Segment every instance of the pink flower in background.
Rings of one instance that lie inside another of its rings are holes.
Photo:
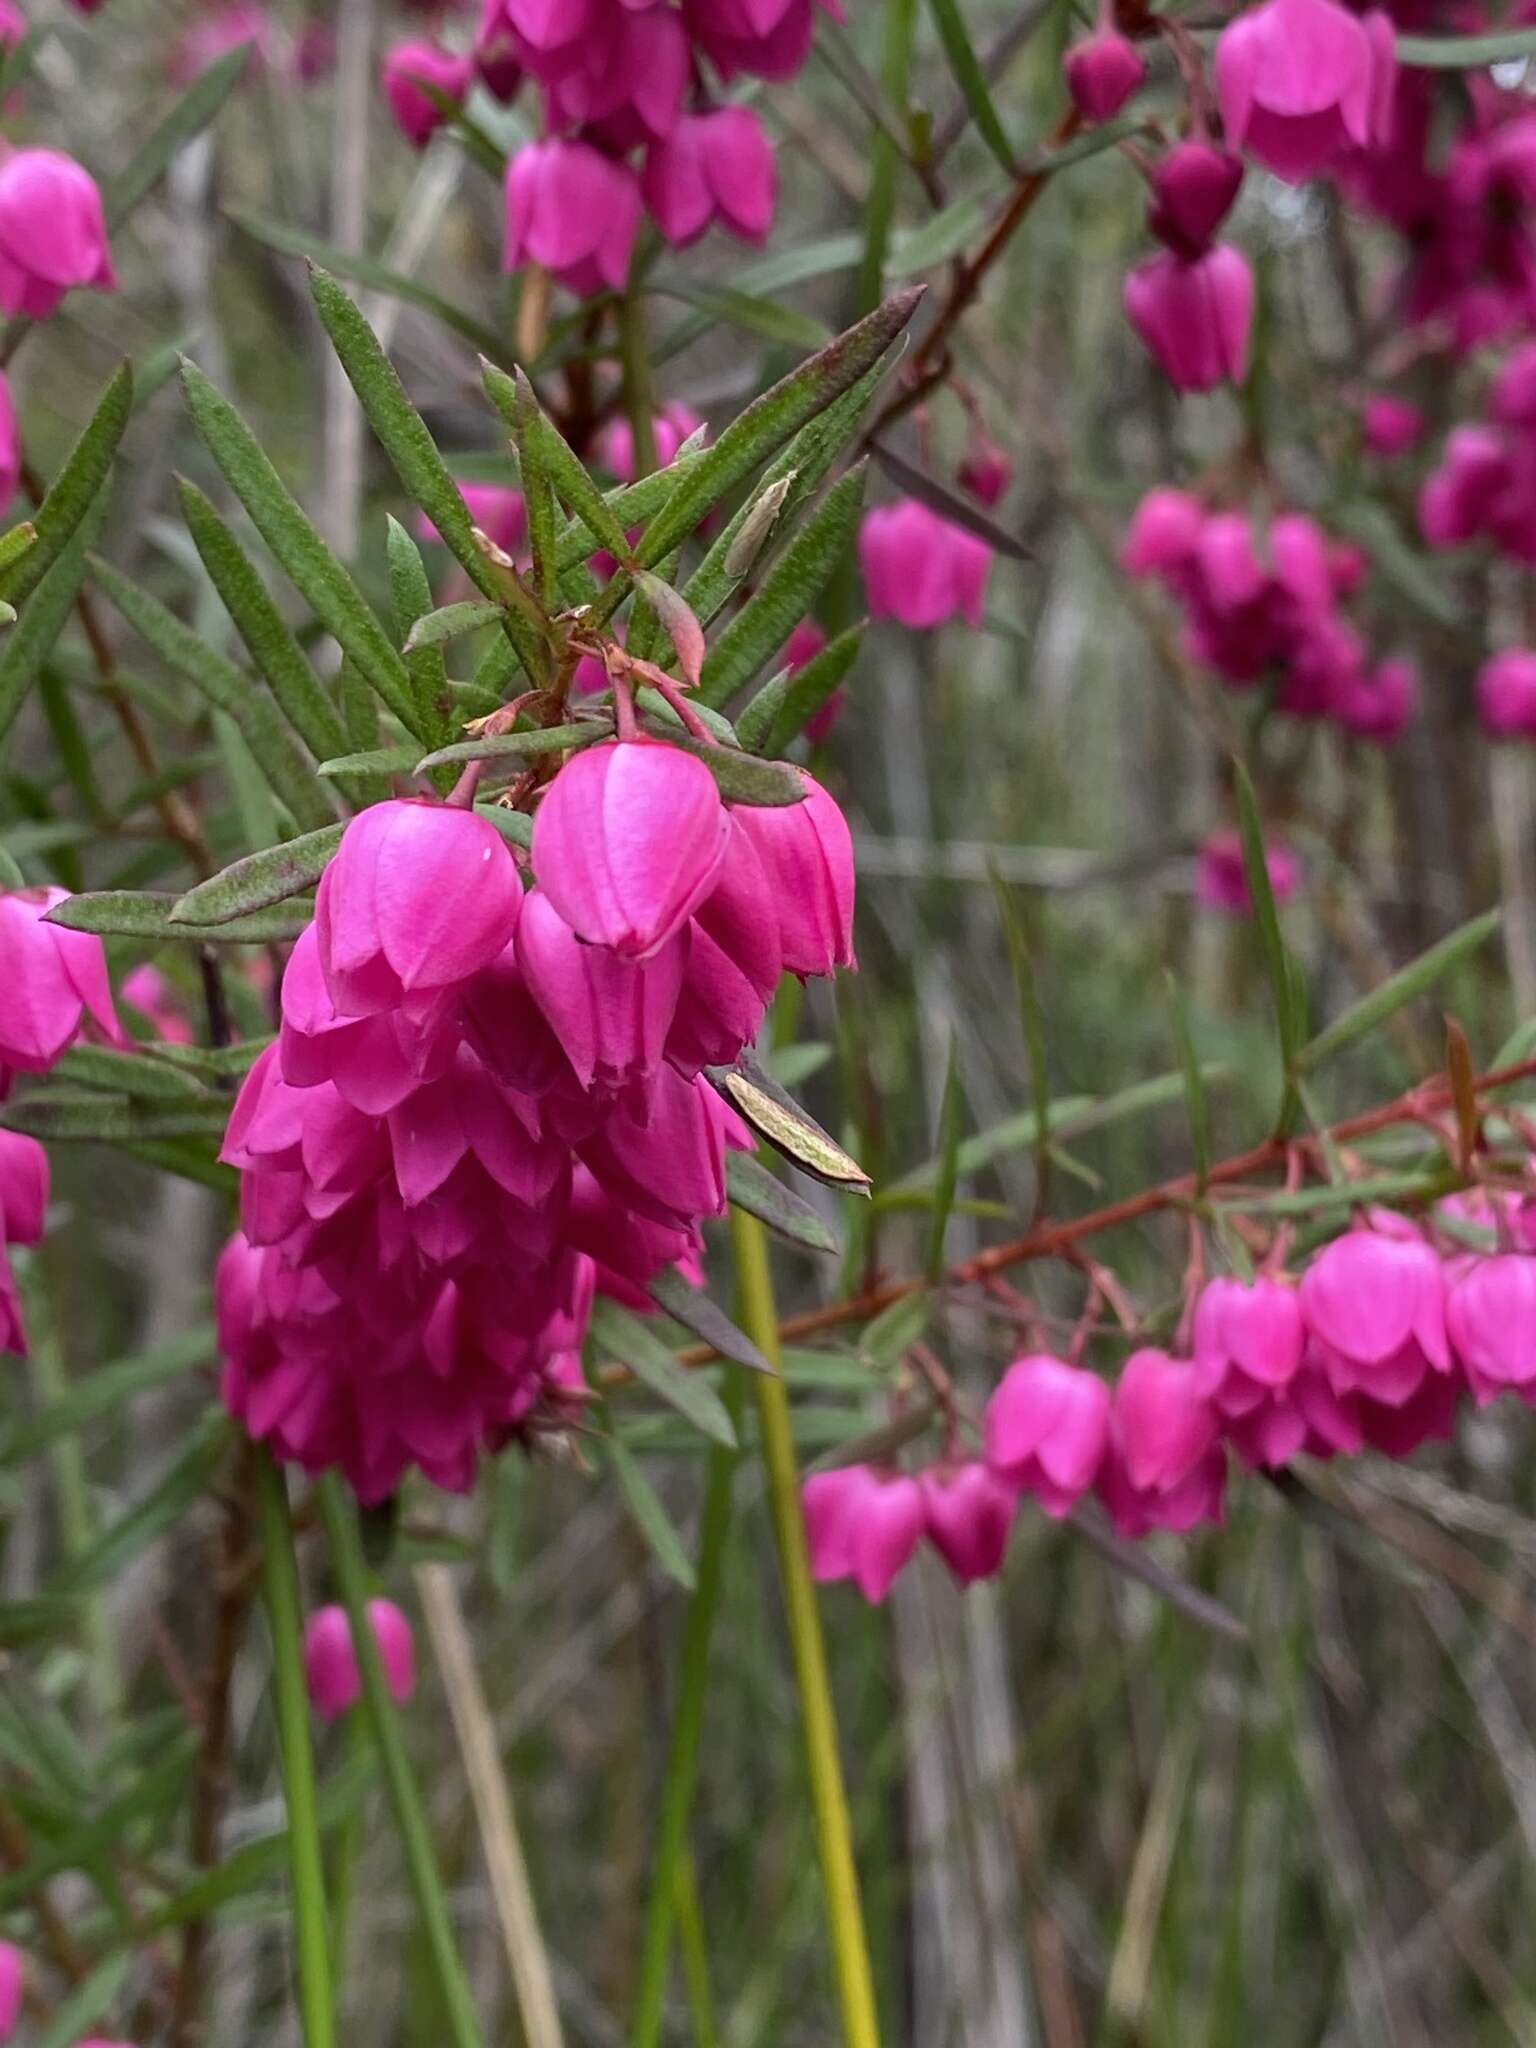
[[[1215,79],[1227,136],[1286,182],[1299,183],[1317,175],[1351,146],[1359,148],[1384,137],[1389,125],[1395,64],[1391,26],[1384,16],[1376,28],[1332,0],[1264,0],[1264,4],[1242,13],[1224,29],[1215,48]]]
[[[1449,1268],[1445,1310],[1447,1336],[1479,1406],[1487,1405],[1505,1391],[1513,1391],[1529,1402],[1536,1401],[1536,1258],[1526,1251],[1485,1257],[1472,1256],[1454,1261]]]
[[[158,1036],[166,1043],[188,1045],[194,1043],[194,1034],[187,1019],[180,996],[160,970],[148,963],[140,963],[123,980],[120,991],[123,1000],[141,1012],[153,1026]]]
[[[527,535],[527,513],[522,492],[514,487],[490,483],[460,482],[458,488],[473,522],[504,553],[516,557],[522,549]],[[419,514],[416,523],[417,537],[430,541],[441,541],[438,531],[425,514]]]
[[[802,1495],[812,1573],[820,1583],[851,1577],[871,1604],[882,1602],[919,1542],[927,1522],[924,1494],[916,1479],[863,1464],[811,1475],[804,1483]]]
[[[786,644],[781,658],[783,666],[791,676],[796,675],[821,653],[828,644],[826,632],[813,620],[807,619],[797,625]],[[848,689],[840,684],[819,706],[806,722],[803,731],[812,745],[820,745],[828,738],[842,716],[848,701]]]
[[[1234,830],[1221,830],[1210,835],[1200,848],[1197,858],[1196,897],[1203,906],[1239,916],[1252,915],[1253,906],[1240,834]],[[1300,886],[1301,865],[1293,850],[1280,841],[1266,844],[1265,862],[1275,900],[1281,904],[1292,899]]]
[[[101,939],[43,921],[50,910],[68,899],[69,891],[50,887],[0,894],[0,957],[6,964],[0,979],[0,1067],[38,1073],[47,1071],[79,1033],[87,1016],[110,1043],[121,1043]]]
[[[993,509],[1007,493],[1013,478],[1013,464],[1005,452],[977,425],[973,424],[971,438],[957,473],[961,486],[981,505]]]
[[[1149,491],[1140,501],[1121,551],[1121,563],[1129,573],[1139,576],[1155,575],[1173,583],[1192,561],[1206,522],[1206,508],[1191,493],[1166,485]]]
[[[12,49],[23,40],[28,30],[27,20],[16,0],[0,0],[0,48]]]
[[[739,106],[730,106],[682,117],[665,138],[651,147],[641,178],[644,200],[666,239],[676,247],[690,246],[717,220],[740,240],[762,243],[773,225],[778,183],[773,147],[755,110]]]
[[[455,103],[463,101],[475,73],[472,58],[453,54],[434,41],[417,39],[394,45],[385,56],[381,70],[382,85],[398,128],[414,147],[422,149],[448,116],[425,86]]]
[[[659,467],[670,467],[684,443],[701,429],[704,422],[691,406],[681,401],[668,401],[654,416],[652,424]],[[604,426],[598,438],[596,450],[598,460],[622,482],[633,483],[637,476],[633,428],[627,417],[616,416]]]
[[[807,60],[813,35],[815,15],[813,0],[684,0],[683,14],[691,36],[726,81],[743,72],[779,83],[793,77]],[[841,7],[828,4],[826,11],[843,20]]]
[[[1355,737],[1382,745],[1391,745],[1413,721],[1419,702],[1419,677],[1414,664],[1401,656],[1382,661],[1372,670],[1355,672],[1333,693],[1330,710],[1341,727]]]
[[[529,261],[537,263],[581,297],[624,287],[642,212],[641,188],[633,171],[585,142],[556,137],[526,144],[509,161],[506,180],[506,240],[502,268],[513,272]]]
[[[70,290],[79,286],[113,291],[117,287],[99,188],[89,173],[69,156],[47,148],[27,148],[0,157],[0,310],[37,319],[49,317]]]
[[[989,1399],[985,1417],[986,1460],[993,1471],[1013,1488],[1032,1493],[1049,1515],[1065,1516],[1095,1482],[1109,1442],[1110,1388],[1095,1375],[1048,1354],[1034,1354],[1015,1360]]]
[[[25,1981],[25,1967],[22,1952],[11,1943],[0,1941],[0,2042],[11,2040],[22,2010]]]
[[[1189,139],[1175,143],[1156,163],[1151,173],[1152,195],[1148,212],[1148,229],[1178,255],[1190,261],[1203,255],[1234,205],[1244,176],[1242,163],[1231,151],[1204,139]]]
[[[932,628],[961,617],[974,628],[981,625],[985,592],[993,558],[992,550],[978,536],[947,520],[916,498],[905,498],[865,513],[860,529],[859,554],[872,618],[890,618],[912,629]]]
[[[1062,58],[1066,85],[1081,115],[1092,124],[1111,120],[1145,84],[1148,66],[1144,57],[1128,39],[1109,27],[1101,27],[1069,47]]]
[[[317,1713],[327,1722],[336,1719],[359,1701],[362,1689],[361,1675],[347,1612],[339,1604],[318,1609],[306,1626],[304,1642],[305,1665],[311,1699]],[[409,1700],[416,1687],[414,1635],[408,1619],[392,1601],[376,1597],[367,1606],[390,1694],[399,1705]]]
[[[1124,1366],[1111,1403],[1109,1445],[1097,1478],[1097,1490],[1121,1533],[1136,1538],[1155,1528],[1186,1530],[1202,1521],[1222,1519],[1225,1485],[1225,1459],[1220,1440],[1219,1421],[1194,1364],[1152,1347],[1134,1352]]]
[[[1410,451],[1423,439],[1427,424],[1422,410],[1416,405],[1388,394],[1380,394],[1367,401],[1361,416],[1365,444],[1372,452],[1385,458],[1392,458]]]
[[[1309,1265],[1300,1285],[1300,1306],[1318,1358],[1336,1395],[1358,1394],[1397,1409],[1417,1393],[1429,1374],[1450,1374],[1452,1361],[1446,1334],[1444,1273],[1436,1252],[1410,1228],[1352,1230],[1325,1247]]]
[[[999,1480],[986,1464],[971,1459],[956,1465],[948,1463],[926,1469],[919,1477],[927,1536],[960,1585],[967,1586],[998,1571],[1002,1563],[1017,1507],[1017,1491]]]
[[[36,1245],[42,1241],[50,1190],[50,1170],[46,1151],[34,1137],[0,1128],[0,1244]]]
[[[1253,273],[1246,257],[1230,244],[1217,244],[1192,261],[1168,249],[1136,266],[1125,279],[1124,302],[1132,325],[1171,381],[1183,392],[1210,391],[1224,382],[1241,383],[1246,377],[1255,292]]]
[[[169,67],[172,80],[183,85],[190,84],[229,52],[247,43],[253,46],[245,73],[247,77],[271,57],[274,39],[271,18],[255,0],[230,0],[230,4],[218,7],[190,26],[172,48]]]
[[[1490,658],[1479,671],[1476,683],[1478,712],[1484,730],[1493,738],[1536,738],[1536,651],[1519,647],[1504,650]]]

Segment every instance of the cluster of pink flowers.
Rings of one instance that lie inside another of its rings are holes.
[[[777,189],[775,153],[758,114],[747,105],[722,102],[707,83],[709,72],[722,87],[742,75],[785,81],[804,65],[813,32],[815,0],[642,0],[485,0],[473,50],[460,56],[433,40],[412,40],[386,58],[382,80],[397,120],[407,137],[421,147],[442,120],[444,104],[462,100],[476,77],[499,98],[512,98],[525,75],[535,81],[543,98],[545,134],[514,154],[507,171],[505,268],[537,263],[579,295],[623,288],[641,219],[648,213],[670,244],[684,248],[716,222],[744,241],[760,244],[773,224]]]
[[[1361,634],[1339,608],[1359,587],[1367,571],[1366,556],[1353,544],[1334,540],[1307,514],[1281,513],[1261,531],[1246,511],[1210,510],[1189,492],[1162,486],[1148,493],[1137,509],[1122,552],[1122,563],[1134,576],[1157,578],[1186,612],[1185,643],[1191,655],[1238,689],[1274,678],[1277,708],[1296,718],[1331,720],[1353,737],[1386,744],[1398,736],[1415,712],[1418,691],[1416,672],[1407,660],[1395,657],[1373,662]]]
[[[1403,1458],[1431,1439],[1449,1440],[1466,1395],[1483,1407],[1509,1391],[1536,1407],[1536,1204],[1518,1196],[1475,1194],[1448,1200],[1424,1229],[1381,1211],[1319,1252],[1297,1282],[1283,1275],[1214,1279],[1197,1296],[1186,1355],[1149,1347],[1132,1352],[1113,1387],[1089,1370],[1042,1352],[1012,1363],[987,1404],[980,1459],[947,1454],[939,1465],[914,1477],[892,1468],[857,1466],[818,1473],[804,1483],[804,1509],[814,1572],[822,1580],[852,1578],[870,1600],[881,1600],[925,1534],[964,1584],[999,1569],[1019,1499],[1027,1495],[1058,1519],[1095,1494],[1121,1534],[1131,1538],[1223,1520],[1229,1451],[1246,1470],[1278,1470],[1302,1454],[1325,1460],[1370,1449]],[[1493,1250],[1468,1250],[1465,1238],[1482,1233]]]
[[[1491,389],[1488,419],[1456,427],[1448,437],[1440,463],[1422,485],[1418,506],[1420,530],[1431,547],[1445,549],[1486,538],[1502,553],[1527,566],[1536,565],[1536,342],[1524,344],[1505,361]]]
[[[217,1279],[227,1401],[254,1434],[310,1470],[339,1465],[365,1502],[385,1497],[413,1462],[445,1488],[467,1488],[481,1449],[578,1411],[584,1392],[580,1354],[594,1288],[644,1310],[650,1281],[699,1251],[701,1219],[724,1211],[726,1149],[752,1140],[702,1071],[734,1060],[756,1033],[782,972],[822,976],[852,962],[853,867],[848,829],[836,802],[808,776],[803,801],[777,810],[725,805],[701,761],[658,740],[609,740],[570,757],[544,792],[534,823],[529,890],[506,840],[486,816],[445,803],[399,799],[365,810],[349,825],[283,978],[281,1037],[253,1066],[232,1114],[223,1155],[243,1170],[242,1231],[224,1252]]]

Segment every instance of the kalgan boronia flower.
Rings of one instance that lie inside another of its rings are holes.
[[[452,103],[462,102],[474,77],[473,59],[451,53],[434,41],[417,39],[397,44],[386,54],[381,70],[382,84],[397,126],[414,148],[423,149],[448,116],[435,93]]]
[[[351,821],[282,982],[280,1037],[252,1065],[229,1120],[223,1156],[241,1170],[242,1231],[223,1252],[216,1283],[226,1402],[256,1437],[312,1472],[339,1466],[364,1501],[385,1498],[412,1464],[449,1489],[470,1487],[480,1453],[537,1430],[567,1428],[582,1412],[581,1346],[595,1288],[646,1311],[649,1285],[669,1266],[694,1267],[703,1217],[724,1212],[726,1152],[751,1147],[751,1134],[699,1070],[734,1060],[756,1029],[786,963],[822,973],[851,958],[852,855],[835,804],[808,776],[804,800],[777,813],[766,855],[757,811],[726,807],[699,761],[659,741],[624,741],[571,756],[545,791],[533,838],[534,886],[526,893],[506,841],[476,813],[447,804],[392,800]]]
[[[777,176],[773,147],[756,113],[748,107],[730,106],[682,117],[666,137],[650,148],[642,175],[642,192],[647,206],[666,240],[679,249],[696,242],[716,219],[740,240],[760,245],[772,228],[777,196]]]
[[[0,155],[0,310],[37,319],[48,318],[71,289],[81,286],[113,291],[117,287],[100,191],[92,176],[70,156],[46,148],[28,148]]]
[[[889,618],[912,629],[929,629],[960,617],[973,627],[981,626],[985,592],[993,558],[992,550],[982,538],[946,519],[917,499],[905,498],[866,513],[860,527],[858,550],[872,618]]]
[[[1174,386],[1185,392],[1207,392],[1226,382],[1241,384],[1246,377],[1255,295],[1253,271],[1243,252],[1228,244],[1214,244],[1198,257],[1188,258],[1169,248],[1131,269],[1124,283],[1124,304],[1131,324]]]
[[[539,264],[575,293],[587,297],[603,289],[623,289],[643,208],[636,173],[587,142],[553,137],[526,144],[509,160],[506,177],[506,233],[503,268],[511,273],[529,261]]]
[[[1386,141],[1390,123],[1396,64],[1391,20],[1379,11],[1362,18],[1332,0],[1268,0],[1236,17],[1221,33],[1214,56],[1215,81],[1227,137],[1287,182],[1300,183],[1316,175],[1348,150]]]
[[[304,1638],[305,1669],[312,1705],[323,1720],[333,1721],[359,1701],[362,1689],[361,1673],[348,1615],[343,1607],[333,1604],[316,1611],[307,1622]],[[390,1695],[402,1705],[413,1695],[416,1679],[414,1638],[410,1623],[398,1606],[385,1598],[371,1599],[367,1609]]]
[[[0,978],[0,1096],[4,1093],[8,1070],[45,1073],[79,1034],[88,1018],[109,1043],[121,1042],[101,939],[45,921],[48,913],[67,898],[69,892],[55,886],[0,893],[0,955],[7,971]]]

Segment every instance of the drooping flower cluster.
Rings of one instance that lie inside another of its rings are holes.
[[[1245,511],[1208,509],[1192,493],[1162,486],[1144,496],[1132,521],[1120,559],[1131,575],[1159,580],[1185,610],[1185,644],[1193,658],[1213,669],[1235,689],[1274,680],[1277,708],[1296,718],[1330,720],[1355,738],[1384,743],[1396,738],[1414,714],[1418,680],[1411,664],[1397,657],[1373,661],[1361,633],[1340,608],[1359,587],[1367,570],[1366,558],[1356,546],[1334,540],[1307,514],[1281,513],[1262,531]]]
[[[807,776],[803,801],[776,810],[724,805],[702,762],[658,740],[610,740],[571,756],[546,790],[534,821],[530,890],[505,839],[485,815],[432,801],[396,800],[365,810],[349,826],[284,976],[281,1038],[253,1066],[230,1120],[224,1156],[243,1169],[242,1232],[224,1252],[217,1283],[228,1403],[253,1433],[310,1470],[339,1465],[365,1502],[385,1497],[412,1463],[445,1488],[467,1488],[480,1450],[580,1411],[582,1341],[595,1288],[645,1309],[649,1282],[699,1249],[701,1219],[724,1210],[726,1149],[752,1140],[701,1070],[733,1061],[755,1033],[782,973],[825,974],[851,962],[852,864],[848,829],[834,800]]]
[[[987,1404],[980,1459],[955,1457],[918,1476],[863,1465],[820,1473],[805,1482],[805,1515],[814,1571],[823,1581],[851,1577],[871,1600],[882,1599],[925,1533],[964,1583],[998,1569],[1018,1500],[1027,1494],[1049,1515],[1061,1518],[1093,1494],[1125,1537],[1222,1521],[1230,1453],[1245,1470],[1278,1470],[1302,1455],[1325,1460],[1369,1450],[1404,1458],[1430,1440],[1449,1440],[1468,1395],[1482,1408],[1508,1392],[1536,1407],[1536,1203],[1517,1195],[1476,1193],[1450,1198],[1422,1226],[1379,1211],[1317,1253],[1298,1281],[1279,1273],[1211,1279],[1198,1293],[1185,1353],[1142,1347],[1128,1357],[1115,1384],[1049,1353],[1029,1354],[1010,1366]]]

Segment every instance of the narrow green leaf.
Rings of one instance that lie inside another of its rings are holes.
[[[6,847],[0,847],[0,887],[7,891],[22,890],[26,885],[26,876],[11,852]]]
[[[1294,1038],[1295,1012],[1291,983],[1295,969],[1283,939],[1277,907],[1269,875],[1264,836],[1252,784],[1242,762],[1233,761],[1233,777],[1247,881],[1269,974],[1283,1066],[1288,1078],[1292,1073],[1300,1043]]]
[[[211,124],[243,75],[255,44],[247,42],[221,56],[197,77],[171,110],[138,149],[124,170],[104,186],[103,201],[108,228],[114,231],[124,223],[162,177],[178,154]]]
[[[607,1440],[608,1454],[629,1512],[662,1571],[690,1593],[696,1586],[696,1574],[673,1522],[646,1474],[616,1435]]]
[[[419,755],[418,745],[408,743],[400,743],[343,755],[318,764],[317,774],[329,778],[341,778],[354,775],[391,777],[414,772]]]
[[[983,192],[960,196],[917,227],[895,235],[884,267],[887,277],[904,277],[918,274],[948,261],[976,239],[986,223],[990,209],[1003,187],[995,184]]]
[[[688,455],[680,452],[671,465],[604,495],[604,500],[622,530],[648,522],[685,477],[689,476],[709,451],[701,448]],[[557,549],[557,561],[562,573],[579,565],[605,545],[598,532],[582,518],[573,518],[563,531]]]
[[[732,1203],[754,1216],[784,1240],[802,1248],[825,1253],[837,1253],[838,1241],[820,1215],[804,1198],[790,1190],[753,1156],[731,1151],[726,1160],[727,1192]]]
[[[963,1104],[959,1077],[956,1042],[952,1033],[946,1065],[946,1072],[939,1119],[939,1141],[927,1257],[927,1269],[929,1280],[937,1285],[944,1273],[948,1226],[956,1189]]]
[[[1395,51],[1398,63],[1417,68],[1474,70],[1536,57],[1536,29],[1524,28],[1467,36],[1397,36]]]
[[[527,378],[520,375],[514,386],[514,440],[521,474],[533,583],[538,599],[547,615],[557,608],[558,569],[556,560],[559,518],[547,457],[547,448],[558,436],[539,438],[536,428],[538,406]]]
[[[86,516],[95,507],[134,405],[132,367],[125,361],[109,380],[95,411],[33,517],[37,543],[0,572],[0,597],[20,606],[59,557]]]
[[[103,1528],[89,1546],[54,1575],[49,1590],[57,1592],[83,1592],[113,1582],[136,1557],[183,1516],[200,1497],[231,1442],[234,1428],[222,1407],[210,1408],[160,1481],[124,1514]]]
[[[774,1368],[758,1347],[702,1289],[695,1287],[675,1266],[666,1268],[648,1289],[652,1299],[669,1316],[728,1360],[754,1371],[771,1372]]]
[[[182,376],[189,411],[214,460],[272,552],[319,619],[391,711],[429,745],[435,734],[419,732],[409,675],[383,627],[340,562],[333,555],[279,477],[242,418],[193,363],[183,361]]]
[[[73,609],[86,572],[88,554],[99,533],[107,508],[107,491],[102,489],[25,603],[25,615],[0,645],[0,738],[9,730]],[[42,550],[34,549],[22,561],[30,561]]]
[[[345,827],[335,823],[278,846],[269,847],[245,857],[197,885],[176,900],[169,914],[170,924],[222,925],[234,918],[264,909],[316,885],[339,845]]]
[[[498,603],[478,600],[468,600],[450,604],[418,616],[406,637],[404,651],[407,657],[420,649],[436,647],[500,621],[503,607]]]
[[[150,1817],[169,1811],[185,1795],[186,1778],[198,1740],[190,1729],[160,1759],[138,1775],[131,1789],[57,1840],[37,1845],[24,1864],[0,1877],[0,1911],[11,1912],[44,1884],[64,1871],[90,1868],[104,1852],[121,1856],[128,1831]],[[62,2038],[72,2043],[75,2037],[71,2033]]]
[[[72,1435],[94,1420],[124,1410],[131,1400],[218,1358],[218,1336],[211,1323],[174,1337],[156,1348],[97,1368],[71,1386],[68,1393],[29,1419],[15,1424],[0,1436],[0,1465],[15,1465],[33,1457],[58,1439]],[[0,1616],[0,1644],[3,1640],[3,1620]]]
[[[203,641],[157,598],[94,554],[88,563],[92,579],[131,626],[217,709],[232,719],[270,787],[304,830],[317,828],[335,819],[334,804],[315,778],[314,769],[271,704],[238,667]]]
[[[799,1169],[841,1191],[868,1195],[871,1180],[862,1168],[755,1058],[749,1048],[740,1053],[735,1066],[707,1068],[708,1079],[753,1129]]]
[[[114,1143],[185,1137],[222,1138],[231,1105],[227,1097],[172,1103],[135,1101],[125,1095],[73,1091],[50,1086],[11,1100],[0,1111],[0,1120],[6,1127],[53,1142]]]
[[[576,724],[473,738],[444,747],[415,763],[418,773],[439,765],[456,764],[477,760],[521,759],[587,746],[609,736],[611,727],[596,719]]]
[[[925,1291],[917,1290],[893,1301],[866,1325],[860,1335],[858,1348],[862,1357],[881,1372],[890,1373],[898,1366],[912,1345],[921,1339],[927,1326],[931,1309],[931,1299]]]
[[[795,673],[771,680],[736,721],[738,736],[744,747],[772,758],[780,757],[842,685],[861,648],[864,629],[862,622],[839,635]],[[749,715],[763,707],[755,719]],[[768,724],[765,737],[762,732],[762,724]]]
[[[419,627],[435,606],[430,582],[416,540],[391,514],[387,522],[387,553],[395,628],[402,647],[421,721],[431,726],[438,740],[446,739],[452,727],[446,666],[438,643],[419,637]],[[498,605],[491,616],[500,621],[503,609]]]
[[[1016,158],[996,109],[983,71],[956,0],[929,0],[932,14],[952,73],[969,110],[977,131],[1006,174],[1013,176]]]
[[[7,570],[36,544],[37,534],[34,524],[29,520],[20,522],[0,536],[0,572]]]
[[[182,513],[203,564],[240,637],[288,722],[318,760],[344,753],[348,742],[342,721],[304,653],[236,537],[203,492],[188,479],[177,478]]]
[[[1368,550],[1373,570],[1382,576],[1413,609],[1441,626],[1452,630],[1462,624],[1463,611],[1454,594],[1445,587],[1426,552],[1412,545],[1387,507],[1375,500],[1361,500],[1335,509],[1331,523]]]
[[[798,770],[781,763],[767,761],[726,745],[708,743],[681,732],[668,735],[669,742],[700,759],[714,778],[725,800],[760,807],[785,807],[805,800],[805,785]]]
[[[863,462],[832,485],[822,503],[791,540],[760,585],[716,640],[703,666],[700,693],[701,702],[718,707],[783,647],[794,627],[811,611],[848,549],[857,528],[867,474]]]
[[[748,406],[734,420],[681,481],[646,530],[636,554],[641,567],[654,567],[692,532],[709,508],[875,365],[912,316],[923,294],[920,287],[900,291]]]
[[[630,1369],[635,1378],[711,1440],[733,1449],[737,1440],[729,1417],[717,1394],[700,1375],[681,1365],[675,1353],[643,1319],[607,1297],[599,1296],[593,1305],[590,1327],[593,1340],[610,1358]]]
[[[475,805],[477,814],[485,816],[511,844],[526,850],[531,849],[533,819],[525,813],[511,810],[498,803]]]
[[[309,259],[331,273],[424,310],[464,338],[480,352],[493,358],[505,348],[501,337],[470,314],[418,282],[369,257],[342,250],[291,225],[243,210],[231,210],[228,217],[250,237],[277,251]]]
[[[208,942],[269,944],[297,937],[312,918],[312,905],[283,903],[218,925],[199,926],[171,921],[171,912],[179,899],[176,895],[134,890],[111,890],[73,895],[53,908],[46,920],[72,930],[157,941],[186,940]]]
[[[57,1639],[73,1633],[79,1626],[79,1603],[68,1598],[39,1597],[0,1600],[0,1649],[8,1651],[51,1638]]]
[[[581,522],[592,537],[622,562],[629,557],[627,529],[538,402],[531,386],[520,368],[512,379],[483,360],[481,367],[486,390],[509,427],[517,429],[519,403],[525,408],[524,436],[538,454],[558,498],[573,518]],[[562,565],[567,537],[563,531],[554,553],[557,566]]]
[[[51,1069],[50,1086],[94,1089],[139,1100],[210,1106],[213,1099],[201,1078],[191,1068],[161,1057],[157,1051],[143,1052],[79,1043],[69,1048]]]
[[[758,296],[740,289],[697,282],[686,277],[654,274],[647,281],[647,291],[694,306],[705,318],[704,333],[717,324],[730,326],[798,350],[815,350],[826,346],[830,337],[826,325],[812,315],[772,297]]]
[[[908,461],[878,441],[872,451],[879,465],[902,492],[919,500],[950,523],[979,536],[995,553],[1014,561],[1029,561],[1032,555],[1024,543],[967,495],[951,489],[919,465]]]
[[[1466,922],[1360,999],[1299,1050],[1296,1061],[1298,1070],[1308,1074],[1340,1051],[1376,1030],[1387,1018],[1428,991],[1438,981],[1498,933],[1503,914],[1495,909]]]

